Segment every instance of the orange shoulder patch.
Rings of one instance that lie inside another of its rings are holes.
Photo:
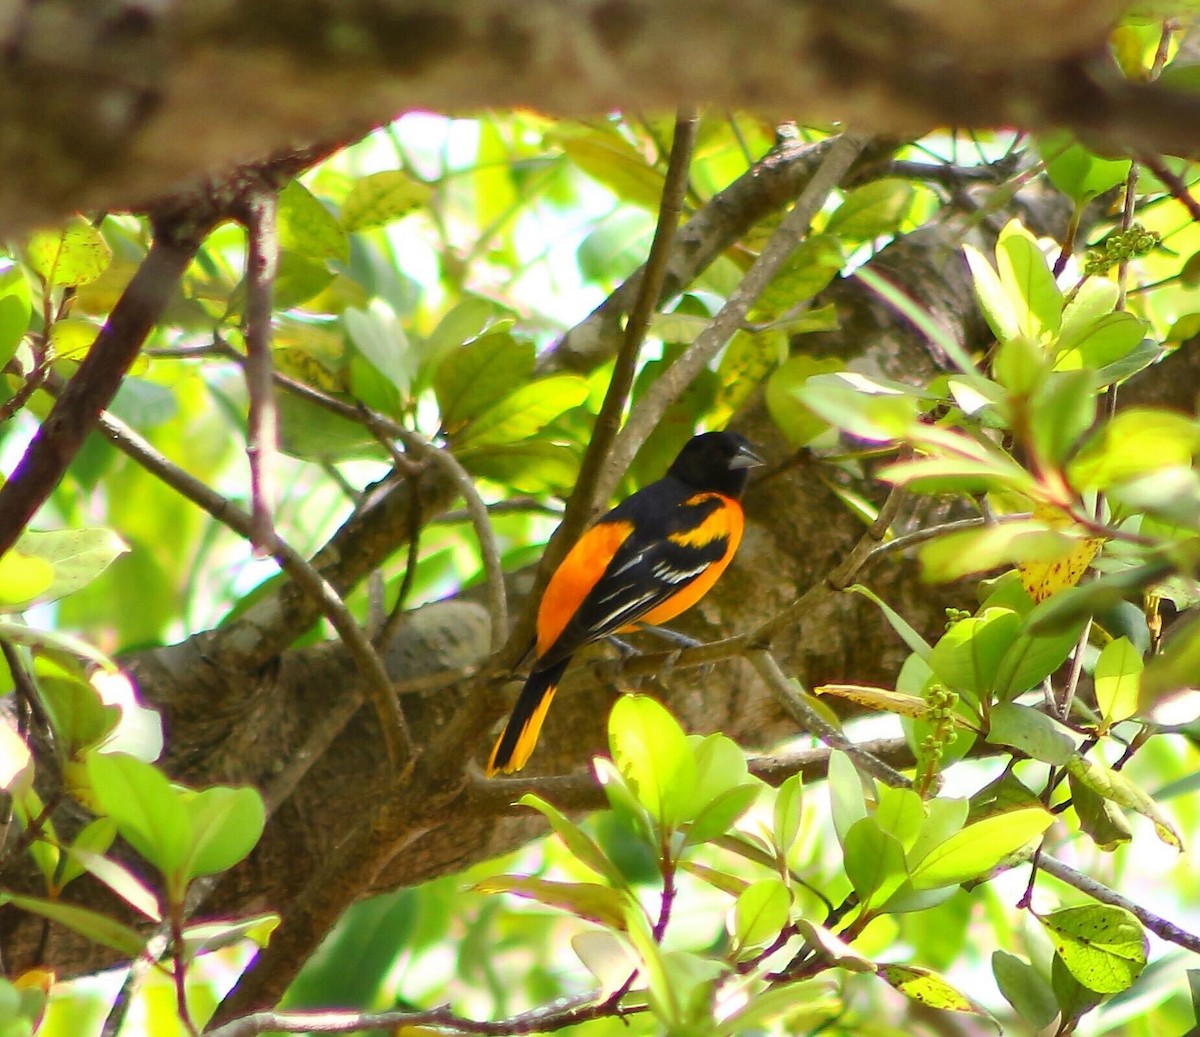
[[[538,613],[536,654],[541,657],[549,650],[579,608],[584,599],[601,577],[618,549],[633,531],[632,523],[625,522],[601,522],[587,530],[571,549],[550,580],[540,604]]]

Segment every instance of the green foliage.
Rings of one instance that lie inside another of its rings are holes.
[[[1084,871],[1138,902],[1134,865],[1161,852],[1164,874],[1195,829],[1196,726],[1156,716],[1194,683],[1200,660],[1200,621],[1186,616],[1161,639],[1158,610],[1195,610],[1200,539],[1200,423],[1188,412],[1121,403],[1124,383],[1195,336],[1198,230],[1163,182],[1143,170],[1132,223],[1104,200],[1126,181],[1131,162],[1056,132],[1027,145],[981,134],[978,164],[943,134],[897,149],[883,178],[872,167],[832,199],[726,345],[668,410],[633,462],[622,490],[657,476],[686,437],[762,405],[795,456],[767,474],[773,482],[803,463],[868,522],[877,514],[876,477],[908,494],[903,522],[946,521],[946,528],[892,524],[871,562],[906,546],[929,583],[975,583],[973,605],[929,585],[887,601],[862,582],[853,585],[912,654],[886,688],[849,671],[804,698],[830,720],[866,710],[895,743],[909,786],[882,784],[845,751],[797,762],[788,744],[763,761],[720,734],[692,735],[652,697],[621,696],[609,717],[609,755],[594,762],[608,808],[586,817],[551,784],[512,798],[553,835],[504,860],[356,904],[300,973],[285,1008],[443,1004],[500,1018],[584,989],[621,997],[621,1011],[580,1025],[588,1034],[892,1033],[917,1026],[896,1004],[969,1014],[980,1031],[1115,1033],[1123,1001],[1146,1006],[1146,1034],[1192,1009],[1179,979],[1161,978],[1137,918],[1037,874],[1023,899],[1033,856],[1070,846]],[[273,319],[275,369],[325,399],[278,387],[281,434],[275,525],[297,552],[313,556],[347,520],[356,522],[390,472],[388,451],[358,416],[360,403],[454,457],[496,509],[493,526],[507,569],[536,560],[591,437],[624,318],[605,308],[565,365],[554,354],[565,333],[644,261],[663,186],[669,123],[654,115],[572,124],[520,112],[394,126],[285,185],[279,195],[280,264]],[[279,916],[185,917],[188,893],[250,855],[267,823],[262,796],[249,786],[184,787],[121,740],[135,705],[102,697],[92,668],[112,671],[125,654],[276,609],[280,576],[233,535],[97,436],[89,439],[37,521],[0,561],[0,637],[10,650],[13,713],[44,726],[42,743],[0,724],[0,780],[34,887],[0,888],[5,905],[134,959],[161,925],[173,930],[164,966],[179,969],[197,1005],[213,1000],[207,978],[269,940]],[[228,223],[209,235],[111,409],[181,470],[245,504],[244,230]],[[131,215],[37,231],[13,249],[0,276],[0,364],[6,364],[4,437],[31,434],[51,406],[40,376],[72,374],[146,253],[147,225]],[[410,606],[468,589],[481,578],[476,536],[422,500],[420,543],[391,545],[370,588],[346,591],[351,614],[372,625],[402,589]],[[730,296],[780,218],[767,213],[670,298],[637,362],[635,408]],[[944,200],[969,195],[980,206],[966,245],[941,257],[967,273],[993,341],[963,341],[941,321],[944,300],[874,258],[890,242],[960,217]],[[688,181],[687,212],[701,210],[770,146],[774,127],[748,115],[704,115]],[[879,324],[862,297],[931,342],[942,370],[927,378],[870,355],[847,367],[845,341]],[[1066,197],[1080,240],[1052,243],[1000,210],[1028,184]],[[46,993],[0,979],[0,1037],[33,1033]],[[156,1033],[175,1025],[176,992],[164,983],[143,996]],[[1122,67],[1146,69],[1159,35],[1113,38]],[[911,601],[957,601],[940,630],[914,619]],[[956,160],[927,186],[902,171],[953,151]],[[80,1033],[81,994],[67,1023],[48,1017],[46,1033]],[[117,906],[101,912],[81,901],[97,883]],[[1197,178],[1191,162],[1167,160],[1183,184]],[[64,824],[63,799],[88,818]],[[294,645],[326,636],[313,622]]]

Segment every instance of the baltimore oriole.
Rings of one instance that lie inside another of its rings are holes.
[[[613,633],[670,620],[698,601],[714,584],[735,554],[744,528],[740,501],[750,468],[763,463],[742,435],[728,431],[699,434],[688,441],[662,478],[640,489],[603,516],[580,537],[551,577],[538,608],[535,662],[504,730],[493,748],[487,767],[488,776],[520,770],[531,755],[554,693],[575,651]]]

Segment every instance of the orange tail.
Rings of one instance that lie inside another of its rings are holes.
[[[499,772],[512,773],[524,767],[536,745],[541,728],[557,687],[570,660],[569,657],[545,669],[534,669],[527,680],[504,730],[493,748],[485,773],[490,777]]]

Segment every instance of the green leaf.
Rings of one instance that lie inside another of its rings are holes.
[[[1030,707],[1010,702],[994,705],[989,715],[990,727],[986,740],[991,744],[1009,746],[1018,750],[1031,758],[1058,766],[1065,766],[1073,756],[1076,748],[1074,741],[1066,729],[1046,714]]]
[[[19,622],[0,620],[0,640],[50,653],[57,653],[68,656],[74,656],[91,661],[109,671],[113,671],[117,668],[111,659],[92,645],[73,635],[56,631],[31,628]]]
[[[588,930],[574,935],[571,940],[572,948],[580,960],[598,981],[600,997],[607,998],[623,987],[629,975],[633,973],[639,964],[628,945],[608,930]]]
[[[456,455],[468,472],[477,477],[489,479],[518,492],[539,496],[551,495],[567,497],[578,479],[580,457],[573,448],[548,441],[527,439],[523,441],[487,447],[471,448]]]
[[[755,390],[788,357],[788,334],[780,328],[754,332],[739,329],[727,345],[722,355],[717,374],[720,385],[717,399],[720,406],[735,412]]]
[[[0,892],[0,904],[6,903],[63,925],[91,941],[116,950],[126,957],[135,958],[141,954],[144,944],[142,937],[133,929],[107,916],[92,910],[58,901],[25,896],[7,892]]]
[[[878,969],[875,964],[828,929],[804,918],[798,918],[795,923],[799,935],[828,963],[852,973],[873,973]]]
[[[384,226],[405,216],[428,203],[433,195],[430,186],[414,180],[405,172],[393,169],[368,175],[357,179],[341,205],[341,224],[346,232],[358,232]]]
[[[1030,964],[1003,950],[995,950],[991,959],[992,970],[1001,993],[1021,1018],[1035,1030],[1039,1031],[1050,1025],[1058,1013],[1058,1005],[1050,985]]]
[[[1082,327],[1065,330],[1058,340],[1054,367],[1058,372],[1084,368],[1098,372],[1129,357],[1145,338],[1147,327],[1144,322],[1128,312],[1123,311],[1118,313],[1107,313]],[[1100,279],[1099,283],[1112,285],[1110,281]],[[1095,278],[1085,284],[1097,283]]]
[[[1150,819],[1160,840],[1178,850],[1183,851],[1182,841],[1177,830],[1158,805],[1148,794],[1119,771],[1113,771],[1103,764],[1096,761],[1075,756],[1067,764],[1068,773],[1091,788],[1101,796],[1119,805],[1133,810]]]
[[[68,850],[68,859],[58,885],[64,886],[73,878],[87,871],[145,917],[157,922],[162,920],[157,894],[130,870],[116,861],[101,854],[109,848],[105,844],[102,849],[89,849],[82,844],[83,833]],[[104,826],[104,834],[109,834],[108,843],[115,834],[115,826],[109,817],[97,819],[92,825]]]
[[[1038,519],[1018,519],[945,534],[925,544],[919,552],[924,577],[932,582],[947,582],[969,574],[987,571],[1003,565],[1026,561],[1045,561],[1058,559],[1069,553],[1083,537],[1055,528]]]
[[[624,893],[601,884],[585,882],[564,882],[517,875],[502,875],[488,878],[476,883],[473,890],[487,894],[507,893],[534,900],[619,932],[625,929],[629,900]]]
[[[855,823],[866,817],[866,805],[861,779],[849,756],[838,749],[830,753],[827,776],[833,822],[839,842],[844,845],[846,835]]]
[[[283,250],[316,259],[330,259],[345,262],[349,257],[349,240],[346,233],[331,212],[298,181],[292,180],[279,192],[277,217],[279,246]]]
[[[402,398],[407,396],[413,379],[413,358],[410,353],[407,337],[391,309],[384,304],[376,302],[366,311],[349,306],[340,316],[349,340],[361,357],[393,386]]]
[[[826,227],[827,233],[860,240],[868,240],[895,232],[912,207],[915,189],[909,181],[896,178],[881,178],[851,190],[830,217]]]
[[[928,660],[929,665],[940,680],[953,690],[967,694],[976,701],[988,699],[1000,661],[1016,639],[1021,626],[1020,616],[1008,609],[991,607],[984,610],[980,615],[959,620],[952,625],[933,648]]]
[[[854,436],[873,442],[884,442],[904,437],[916,422],[919,415],[919,405],[915,395],[867,378],[854,372],[843,371],[837,373],[812,375],[803,384],[791,390],[791,395],[820,418]]]
[[[786,885],[778,878],[772,877],[758,880],[750,884],[738,898],[734,906],[732,918],[732,934],[739,949],[744,950],[766,944],[775,939],[788,921],[791,904],[791,895]]]
[[[1081,830],[1088,835],[1101,851],[1111,852],[1132,840],[1132,830],[1128,820],[1119,807],[1112,801],[1104,798],[1089,785],[1081,781],[1073,774],[1068,774],[1068,782],[1071,794],[1071,804],[1077,816]]]
[[[877,790],[878,804],[873,818],[882,831],[894,837],[907,852],[912,849],[926,822],[926,807],[920,796],[911,789],[880,785]]]
[[[1006,295],[1013,304],[1021,331],[1034,341],[1057,333],[1061,324],[1063,305],[1063,297],[1054,280],[1045,257],[1039,248],[1036,239],[1016,220],[1011,220],[1000,232],[996,248],[997,271]]]
[[[848,829],[843,840],[845,870],[859,898],[864,912],[872,912],[887,901],[908,879],[904,849],[899,840],[891,834],[884,832],[874,818],[868,816],[858,820]]]
[[[995,678],[994,689],[998,698],[1007,700],[1034,688],[1062,665],[1077,643],[1083,626],[1084,619],[1074,620],[1058,629],[1042,633],[1030,633],[1031,621],[1027,618],[1024,622],[1022,631],[1001,661]]]
[[[672,715],[654,699],[640,695],[624,695],[614,705],[609,717],[609,742],[612,760],[638,801],[664,828],[669,830],[689,820],[686,811],[695,784],[696,770],[695,759],[682,729]]]
[[[913,1001],[936,1009],[970,1013],[990,1018],[989,1013],[944,979],[931,971],[917,966],[896,964],[879,965],[878,975],[898,991]]]
[[[1104,159],[1088,150],[1065,130],[1041,135],[1037,146],[1046,164],[1046,172],[1054,186],[1080,205],[1123,182],[1128,175],[1131,163],[1128,159]]]
[[[798,303],[811,298],[825,288],[840,271],[845,262],[841,244],[836,237],[826,234],[811,234],[800,243],[757,299],[751,311],[751,320],[774,319],[794,309]]]
[[[1079,341],[1091,333],[1105,317],[1113,315],[1119,296],[1119,288],[1115,281],[1106,278],[1092,277],[1081,282],[1070,299],[1065,303],[1062,320],[1055,346],[1060,353],[1070,349]]]
[[[800,401],[799,392],[810,378],[817,375],[831,374],[843,368],[843,362],[836,358],[815,358],[801,353],[790,358],[776,369],[766,381],[765,402],[771,418],[787,438],[792,446],[798,448],[805,445],[830,426],[829,422],[818,416]]]
[[[44,559],[23,553],[19,547],[15,546],[0,558],[0,608],[4,611],[21,611],[51,586],[54,576],[54,567]]]
[[[26,253],[29,264],[49,288],[83,285],[96,280],[108,266],[112,258],[111,250],[99,231],[81,217],[74,217],[64,228],[34,231],[30,236],[26,248]]]
[[[116,824],[121,835],[145,859],[156,867],[170,881],[181,879],[181,868],[191,853],[192,837],[187,812],[178,794],[158,769],[127,754],[91,752],[86,759],[87,772],[100,807]]]
[[[647,162],[644,156],[612,127],[573,127],[546,134],[545,144],[559,146],[578,168],[614,193],[618,198],[652,212],[657,212],[663,189],[663,174]]]
[[[1094,670],[1095,693],[1098,705],[1106,726],[1110,726],[1134,715],[1137,711],[1140,692],[1141,675],[1144,667],[1142,655],[1126,637],[1122,636],[1105,645],[1098,658]]]
[[[972,275],[976,297],[986,321],[999,342],[1003,343],[1017,338],[1021,333],[1016,307],[1006,291],[996,271],[989,261],[974,246],[964,245],[963,251]]]
[[[474,295],[467,295],[442,315],[436,327],[427,337],[415,344],[421,358],[414,388],[418,391],[430,386],[442,363],[450,354],[480,336],[497,313],[497,305],[491,301]],[[495,325],[491,331],[499,331],[501,326]]]
[[[1200,448],[1200,430],[1195,421],[1179,413],[1143,408],[1130,408],[1119,413],[1094,434],[1067,466],[1068,479],[1076,489],[1106,489],[1110,486],[1164,468],[1190,465],[1193,454]]]
[[[521,441],[535,435],[561,414],[583,403],[589,396],[588,385],[585,379],[576,375],[564,374],[549,377],[521,386],[467,425],[458,438],[457,449],[464,451],[474,448]]]
[[[763,787],[757,782],[736,786],[720,793],[703,807],[695,810],[692,814],[693,820],[687,825],[684,845],[688,846],[710,841],[728,832],[737,820],[752,807]]]
[[[1038,918],[1054,942],[1057,953],[1074,978],[1086,988],[1100,994],[1115,994],[1128,989],[1139,976],[1147,963],[1148,941],[1141,925],[1131,913],[1121,908],[1104,904],[1091,904],[1085,906],[1066,908]]]
[[[202,954],[221,949],[249,939],[261,949],[267,946],[274,931],[282,922],[281,916],[273,913],[266,913],[233,920],[210,920],[187,926],[183,931],[185,957],[190,960]]]
[[[923,860],[932,849],[943,844],[963,829],[967,819],[970,805],[967,799],[955,797],[940,797],[926,801],[925,806],[926,818],[915,842],[908,852],[909,864],[914,864]]]
[[[32,310],[30,285],[21,266],[14,265],[0,273],[0,368],[4,367],[16,353],[28,329]]]
[[[192,832],[190,852],[182,870],[187,880],[228,870],[244,858],[258,842],[265,824],[265,807],[257,790],[248,786],[234,787],[214,786],[182,797]]]
[[[785,855],[789,852],[799,833],[801,818],[803,785],[802,776],[798,773],[790,776],[776,790],[773,814],[773,829],[777,846]]]
[[[1081,438],[1089,431],[1095,421],[1097,408],[1096,380],[1093,372],[1089,370],[1053,372],[1036,392],[1030,404],[1030,423],[1033,443],[1038,457],[1059,465],[1071,454]]]
[[[36,678],[39,696],[45,708],[64,759],[76,758],[84,748],[97,744],[110,734],[120,719],[121,711],[117,706],[104,704],[95,688],[88,681],[62,670],[55,673],[39,673]],[[39,670],[46,665],[39,659]]]
[[[90,583],[114,561],[130,549],[110,528],[84,528],[44,531],[30,530],[22,533],[13,549],[25,558],[38,559],[52,567],[52,578],[46,585],[25,599],[19,599],[19,608],[25,608],[34,603],[43,604],[75,592]]]
[[[515,339],[505,332],[491,332],[446,354],[433,378],[433,385],[440,410],[442,427],[447,434],[453,435],[513,392],[518,387],[532,380],[535,367],[535,348],[531,341]]]
[[[911,870],[912,887],[917,891],[959,884],[980,878],[1043,833],[1054,820],[1053,815],[1038,806],[1007,811],[970,824],[933,849]]]
[[[868,588],[858,583],[846,588],[847,592],[861,594],[880,608],[888,622],[914,654],[923,660],[928,660],[933,650],[926,640],[893,609]]]
[[[552,805],[534,794],[526,794],[517,801],[519,805],[531,807],[543,815],[575,859],[606,879],[617,888],[625,886],[624,877],[599,846],[589,835]]]

